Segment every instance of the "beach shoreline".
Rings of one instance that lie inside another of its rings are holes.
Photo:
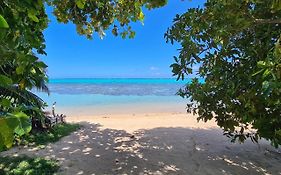
[[[123,114],[114,114],[90,116],[67,116],[67,122],[81,123],[81,129],[55,143],[48,144],[45,148],[28,148],[16,147],[0,154],[2,156],[17,156],[21,155],[36,156],[58,160],[61,167],[59,174],[83,174],[81,175],[95,174],[180,174],[184,175],[189,174],[197,174],[201,175],[209,174],[214,175],[223,174],[281,174],[280,165],[281,165],[280,150],[276,150],[267,142],[263,140],[258,145],[246,140],[245,144],[231,143],[229,139],[223,135],[222,130],[212,121],[206,123],[202,122],[197,122],[196,117],[190,114],[182,113],[173,113],[169,113]]]
[[[197,116],[189,114],[182,112],[167,112],[163,113],[159,112],[144,112],[140,113],[131,113],[127,114],[117,113],[110,114],[106,113],[97,115],[71,116],[67,117],[68,122],[78,123],[85,122],[91,123],[100,124],[102,128],[107,128],[119,130],[123,130],[127,132],[133,133],[134,131],[151,129],[163,127],[173,127],[192,128],[197,129],[195,128],[206,129],[213,129],[211,128],[219,129],[214,121],[210,121],[206,123],[201,121],[197,121]]]

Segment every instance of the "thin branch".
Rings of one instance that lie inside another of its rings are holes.
[[[281,19],[256,19],[254,20],[256,24],[281,24]]]

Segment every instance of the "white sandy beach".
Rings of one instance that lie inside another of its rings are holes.
[[[224,174],[235,174],[239,175],[244,174],[281,174],[281,152],[271,147],[267,142],[263,141],[258,145],[248,142],[244,144],[235,143],[230,143],[229,139],[222,135],[221,129],[217,128],[215,122],[203,123],[197,123],[195,116],[180,113],[113,114],[90,116],[78,116],[68,117],[68,122],[79,122],[83,127],[78,131],[43,149],[17,147],[1,154],[2,155],[14,155],[16,156],[24,154],[31,156],[40,156],[59,160],[61,167],[60,174],[75,175],[83,174],[87,175],[96,174],[151,174],[209,174],[213,175]]]

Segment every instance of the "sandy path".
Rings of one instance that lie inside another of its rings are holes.
[[[88,175],[93,174],[201,174],[209,174],[213,175],[226,174],[281,174],[281,158],[280,149],[275,151],[268,143],[263,142],[258,146],[249,142],[242,144],[236,144],[230,143],[226,137],[222,136],[222,133],[213,122],[206,124],[196,122],[195,117],[182,114],[175,113],[173,114],[148,114],[126,115],[107,115],[92,117],[70,117],[69,121],[81,122],[83,128],[69,136],[65,137],[55,144],[50,144],[44,149],[37,149],[15,148],[0,154],[5,155],[15,155],[26,154],[30,156],[40,156],[59,160],[61,165],[61,174],[77,175],[82,174]]]

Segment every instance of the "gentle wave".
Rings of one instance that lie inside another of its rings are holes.
[[[170,78],[66,78],[62,79],[50,79],[49,83],[52,84],[181,84],[188,83],[192,80],[189,79],[185,81],[180,81],[182,80],[177,81],[176,79]]]
[[[115,96],[124,95],[128,95],[145,96],[149,95],[164,96],[172,96],[176,94],[179,89],[183,87],[186,83],[190,83],[190,80],[184,81],[177,81],[174,79],[142,79],[138,78],[134,79],[130,78],[117,78],[113,79],[51,79],[49,84],[49,88],[52,93],[65,94],[92,94],[111,95]]]
[[[51,92],[50,96],[45,93],[35,92],[49,105],[56,101],[57,103],[56,111],[71,115],[76,114],[78,110],[80,114],[97,114],[109,112],[114,108],[118,108],[121,112],[127,113],[139,111],[146,112],[184,111],[186,100],[176,95],[177,91],[187,83],[191,81],[177,81],[174,79],[52,79],[48,86]]]

